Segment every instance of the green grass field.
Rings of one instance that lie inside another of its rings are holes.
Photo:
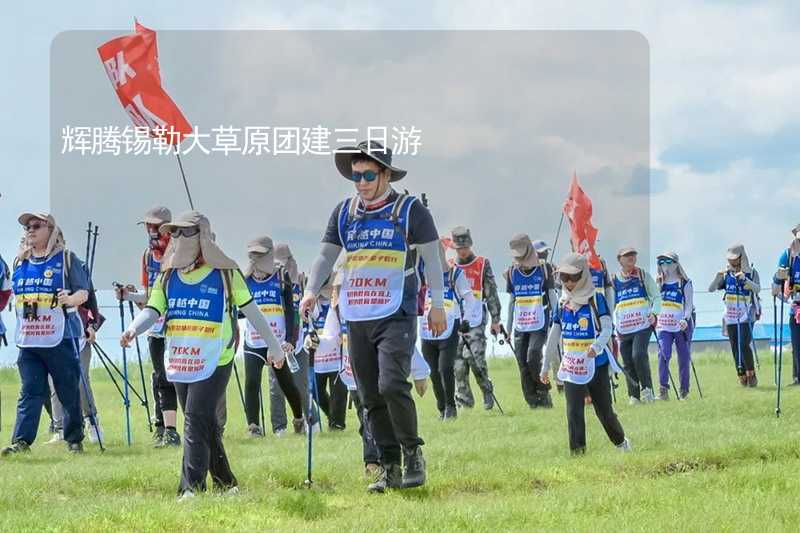
[[[630,407],[625,401],[624,385],[617,391],[619,416],[634,447],[634,453],[621,454],[607,440],[590,407],[587,413],[588,453],[575,459],[568,455],[563,397],[555,396],[555,409],[531,411],[522,402],[515,364],[510,359],[490,360],[491,372],[506,416],[481,410],[462,411],[456,422],[441,423],[436,417],[432,391],[418,402],[421,435],[426,439],[429,483],[423,488],[382,495],[366,495],[355,412],[349,410],[347,431],[336,434],[324,433],[315,441],[315,486],[310,491],[301,487],[305,474],[305,440],[296,436],[248,440],[236,385],[232,381],[228,390],[229,423],[225,445],[242,489],[238,496],[224,497],[212,493],[178,504],[175,495],[182,452],[151,449],[143,408],[131,409],[136,439],[131,449],[123,444],[123,411],[117,394],[101,367],[92,374],[109,450],[102,454],[87,441],[84,456],[70,456],[63,445],[43,445],[48,438],[44,421],[31,454],[0,460],[0,527],[4,531],[212,531],[219,530],[340,531],[525,531],[546,529],[577,531],[771,531],[799,529],[800,457],[797,424],[800,419],[800,388],[784,388],[783,417],[776,419],[771,355],[762,353],[761,385],[755,390],[739,387],[729,354],[702,354],[696,363],[705,396],[701,401],[694,386],[689,400]],[[9,442],[19,380],[14,368],[1,371],[3,428],[0,440]],[[790,363],[785,360],[784,379],[790,374]]]

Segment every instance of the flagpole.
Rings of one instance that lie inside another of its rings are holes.
[[[185,173],[183,168],[181,159],[180,157],[178,145],[176,143],[175,148],[175,153],[180,171],[182,176],[183,182],[187,195],[191,210],[195,210],[194,209],[193,201],[189,190],[187,181]]]
[[[552,250],[552,259],[554,262],[558,260],[555,254],[557,245],[564,219],[564,213],[562,209],[560,221],[558,226]]]

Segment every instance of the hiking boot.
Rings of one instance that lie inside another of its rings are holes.
[[[657,399],[661,401],[665,401],[669,400],[669,389],[666,387],[660,387],[659,392]]]
[[[375,477],[379,474],[381,466],[376,463],[366,463],[364,473],[366,478],[371,478]]]
[[[625,453],[633,451],[632,446],[628,438],[626,437],[621,444],[617,445],[616,444],[617,451],[618,450]]]
[[[159,448],[163,446],[163,439],[165,430],[164,426],[156,426],[155,429],[152,440],[152,444],[154,448]]]
[[[746,387],[748,384],[748,380],[747,375],[743,374],[738,376],[739,382],[741,386]]]
[[[453,420],[457,418],[457,408],[454,406],[447,406],[444,411],[442,419],[445,420]]]
[[[553,404],[551,396],[549,392],[547,391],[546,391],[540,394],[540,401],[539,405],[544,408],[552,408]]]
[[[426,480],[426,464],[422,452],[421,446],[418,446],[409,451],[404,451],[404,467],[402,477],[402,488],[412,488],[424,485]]]
[[[273,430],[273,435],[277,438],[282,438],[286,433],[286,428],[278,428]]]
[[[368,485],[367,490],[368,493],[384,493],[388,489],[397,489],[402,487],[402,470],[400,464],[391,464],[387,465],[381,465],[377,471],[377,479]]]
[[[638,405],[642,403],[640,399],[636,397],[632,396],[630,396],[629,399],[629,405]]]
[[[758,380],[756,375],[754,372],[749,376],[748,377],[748,387],[755,388],[758,384]]]
[[[466,401],[460,398],[456,398],[456,403],[458,408],[461,409],[467,408],[468,409],[472,409],[474,406],[474,401]]]
[[[91,417],[84,417],[84,431],[86,435],[88,435],[90,442],[94,444],[98,443],[98,433],[99,435],[99,440],[104,442],[104,432],[99,420],[99,416],[95,415],[95,422],[97,426],[97,431],[95,431],[95,428],[91,421]]]
[[[305,420],[302,418],[295,418],[292,420],[293,430],[294,434],[301,435],[305,433]]]
[[[262,429],[256,424],[249,424],[247,431],[248,433],[248,437],[253,438],[259,438],[264,437],[264,433]]]
[[[685,400],[689,395],[689,391],[687,390],[682,390],[680,393],[680,398],[681,400]]]
[[[483,400],[483,408],[486,410],[492,410],[494,407],[495,403],[492,394],[488,393],[484,395]]]
[[[4,448],[0,452],[0,456],[4,457],[15,454],[20,453],[30,452],[30,446],[25,441],[19,440]]]
[[[651,403],[655,401],[655,398],[653,390],[649,388],[643,388],[641,394],[641,401],[644,403]]]
[[[69,443],[67,448],[70,453],[75,454],[81,454],[85,451],[81,442],[76,442],[74,443]]]
[[[160,445],[155,447],[159,448],[174,447],[180,447],[181,443],[181,439],[178,433],[175,428],[165,428],[163,438]]]

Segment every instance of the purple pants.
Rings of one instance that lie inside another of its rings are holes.
[[[658,331],[659,351],[659,366],[658,364],[660,387],[669,388],[669,364],[672,353],[672,347],[674,342],[677,352],[679,379],[680,389],[681,393],[688,393],[690,384],[691,344],[693,329],[692,320],[685,331],[674,332],[662,331]]]

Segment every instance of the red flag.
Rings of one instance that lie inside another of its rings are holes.
[[[156,32],[141,25],[136,21],[136,33],[114,39],[100,46],[98,50],[102,63],[123,107],[137,127],[147,127],[152,137],[161,137],[171,144],[177,144],[193,129],[180,110],[162,87],[157,53]]]
[[[563,212],[570,222],[572,249],[577,253],[584,255],[588,260],[591,267],[597,269],[602,267],[595,246],[598,231],[592,224],[592,202],[579,185],[577,176],[573,174],[568,196],[563,207]]]

